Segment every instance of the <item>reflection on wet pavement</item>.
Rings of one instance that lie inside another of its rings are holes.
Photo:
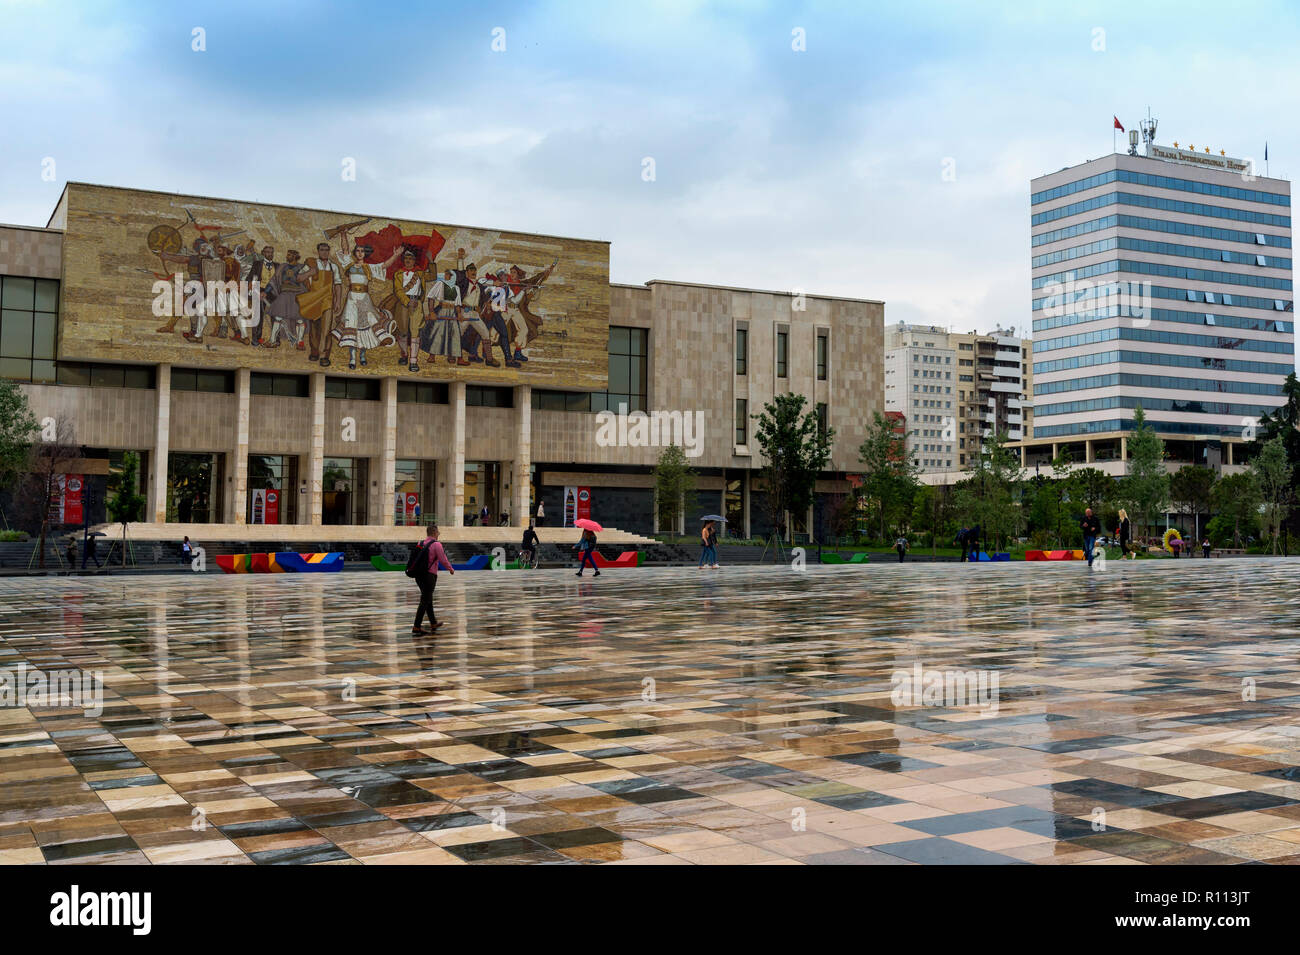
[[[922,565],[828,568],[633,569],[578,581],[568,571],[465,573],[438,581],[439,635],[411,636],[415,590],[402,574],[248,577],[192,575],[0,580],[0,664],[10,694],[0,710],[0,863],[813,863],[1294,863],[1300,860],[1300,611],[1294,564],[1276,559],[1117,563],[1091,575],[1081,565]],[[102,674],[103,710],[39,705],[31,679],[64,671]],[[12,705],[20,676],[33,706]]]

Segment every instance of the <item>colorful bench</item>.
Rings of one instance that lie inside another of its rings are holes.
[[[337,572],[343,569],[344,556],[343,552],[314,553],[278,552],[228,555],[219,555],[214,558],[217,565],[224,573],[230,573]]]
[[[476,555],[464,564],[452,564],[453,568],[458,571],[491,569],[491,555]],[[405,564],[395,564],[378,555],[373,555],[370,559],[373,568],[378,571],[385,572],[405,571]],[[521,568],[517,558],[505,564],[504,569],[509,570],[516,570]]]
[[[869,562],[870,553],[864,552],[858,552],[853,554],[846,560],[843,556],[836,552],[824,552],[820,559],[822,564],[864,564]]]
[[[1084,550],[1053,550],[1049,551],[1037,550],[1026,550],[1025,561],[1052,561],[1075,560],[1084,560]]]
[[[619,557],[611,561],[597,551],[593,552],[593,561],[598,568],[634,568],[640,566],[640,556],[638,551],[623,551]]]

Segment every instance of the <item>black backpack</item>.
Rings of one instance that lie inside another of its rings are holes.
[[[428,575],[428,544],[423,542],[412,550],[405,568],[405,575],[414,579]]]

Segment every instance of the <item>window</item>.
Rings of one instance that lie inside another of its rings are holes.
[[[465,403],[467,407],[485,407],[512,408],[514,395],[513,388],[507,387],[480,386],[470,385],[466,387],[466,394]]]
[[[739,376],[745,376],[747,373],[747,328],[736,328],[736,369],[735,374]]]
[[[310,381],[308,376],[259,373],[251,373],[250,378],[250,394],[296,397],[308,397],[310,393]]]
[[[155,387],[155,368],[151,366],[121,365],[97,365],[89,363],[67,362],[59,362],[57,368],[57,380],[59,384],[84,387],[117,387],[151,389]]]
[[[397,384],[397,402],[402,403],[435,404],[447,404],[449,400],[448,387],[445,383],[423,383],[402,381]]]
[[[788,377],[788,331],[778,331],[776,338],[776,375],[779,379]]]
[[[736,399],[735,406],[735,444],[742,447],[747,446],[748,420],[747,399]]]
[[[539,410],[579,412],[585,413],[591,411],[592,395],[585,392],[572,392],[538,389],[532,389],[532,408]]]
[[[609,382],[608,391],[593,393],[590,398],[592,412],[607,410],[617,413],[623,405],[628,412],[648,410],[647,370],[648,366],[648,329],[610,325],[608,350]]]
[[[380,381],[375,379],[327,377],[325,384],[325,398],[337,399],[366,400],[378,401],[380,397]]]
[[[229,371],[206,371],[194,369],[173,368],[171,372],[171,389],[175,391],[205,392],[212,393],[234,393],[234,373]],[[95,384],[93,372],[91,385]]]
[[[816,357],[816,370],[817,380],[827,380],[828,376],[828,336],[824,333],[817,334],[816,346],[817,350]]]
[[[55,357],[59,282],[52,280],[5,276],[0,281],[0,377],[28,381],[52,381],[56,379]]]

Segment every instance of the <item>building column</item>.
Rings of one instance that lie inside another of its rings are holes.
[[[516,432],[513,483],[513,498],[511,509],[514,526],[526,527],[532,515],[530,509],[531,431],[531,385],[524,384],[515,387]]]
[[[1234,463],[1234,450],[1235,442],[1228,441],[1224,443],[1226,450],[1226,459],[1225,463],[1231,467]]]
[[[395,491],[395,469],[397,449],[397,390],[398,380],[394,377],[387,377],[381,381],[381,398],[384,416],[384,431],[379,479],[379,502],[380,519],[378,523],[382,526],[393,526],[395,511],[394,499]]]
[[[169,466],[170,386],[170,364],[161,364],[156,367],[156,397],[157,401],[155,435],[151,464],[152,472],[148,487],[148,512],[153,523],[162,523],[167,521],[167,489]]]
[[[1120,443],[1120,459],[1123,463],[1128,461],[1128,451],[1127,436],[1121,436]]]
[[[318,526],[322,524],[323,496],[323,477],[325,418],[325,374],[319,372],[311,374],[310,395],[312,406],[311,442],[308,460],[307,489],[307,523]]]
[[[1055,460],[1059,455],[1059,443],[1053,442],[1051,446],[1052,450],[1052,459]]]
[[[226,523],[245,524],[247,517],[248,469],[251,371],[247,368],[240,368],[235,371],[236,411],[236,430],[234,446],[230,453],[230,463],[228,469],[230,492],[226,495],[225,518]]]
[[[1095,461],[1095,457],[1093,441],[1090,438],[1085,441],[1085,463],[1091,464]]]
[[[453,526],[462,526],[464,522],[465,486],[466,386],[464,381],[455,381],[449,385],[449,401],[451,408],[453,424],[448,463],[449,472],[446,477],[446,509]]]

